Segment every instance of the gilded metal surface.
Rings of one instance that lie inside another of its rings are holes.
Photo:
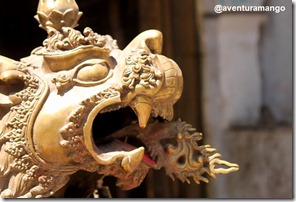
[[[197,145],[203,136],[189,125],[180,121],[173,121],[173,106],[181,96],[183,85],[182,73],[177,64],[172,60],[162,55],[162,34],[156,30],[149,30],[139,34],[125,49],[120,50],[112,37],[99,35],[87,27],[82,34],[74,28],[82,14],[74,0],[40,0],[36,17],[41,27],[47,31],[48,35],[42,46],[33,50],[31,55],[18,62],[0,55],[0,192],[2,198],[33,198],[50,197],[67,184],[72,175],[80,170],[118,177],[117,185],[126,190],[139,186],[150,168],[159,169],[164,168],[170,177],[190,182],[191,177],[196,183],[209,182],[206,176],[214,177],[218,174],[225,174],[238,170],[238,165],[220,159],[221,155],[208,145]],[[95,120],[105,120],[105,116],[129,108],[134,114],[121,117],[115,114],[110,122],[99,123]],[[103,131],[107,131],[120,123],[118,130],[102,135]],[[130,138],[139,140],[141,144],[131,145],[136,141]],[[223,165],[228,168],[214,168],[218,165]],[[101,128],[98,133],[94,127]],[[133,116],[137,119],[129,119]]]

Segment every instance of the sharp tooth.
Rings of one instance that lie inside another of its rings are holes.
[[[151,98],[146,96],[138,96],[132,101],[131,106],[133,110],[134,110],[138,117],[139,125],[141,128],[145,128],[149,119],[151,113],[152,107],[152,102],[153,102]]]
[[[159,111],[157,107],[153,107],[152,114],[153,117],[157,117],[159,115]]]
[[[128,152],[128,153],[123,159],[121,163],[121,165],[125,171],[130,172],[134,171],[140,163],[143,158],[144,154],[144,147],[140,147],[132,151]]]
[[[156,107],[155,106],[156,110],[154,111],[158,111],[158,115],[164,119],[170,121],[173,119],[174,114],[173,105],[171,104],[162,104],[164,105],[160,105]]]
[[[166,118],[169,122],[170,121],[173,119],[174,113],[173,106],[171,105],[167,105],[166,111],[167,109],[166,114]]]

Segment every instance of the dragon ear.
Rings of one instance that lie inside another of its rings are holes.
[[[24,88],[24,82],[18,77],[15,75],[14,75],[10,78],[5,77],[5,79],[1,73],[0,75],[0,111],[2,107],[3,108],[9,108],[21,102],[21,99],[18,97],[14,95],[17,91],[18,92]],[[18,74],[18,76],[21,74],[18,72],[17,76]]]
[[[9,98],[10,97],[1,93],[0,94],[0,109],[4,107],[6,108],[11,106],[13,105],[13,101]]]
[[[14,85],[9,84],[6,82],[0,79],[0,118],[1,120],[3,116],[9,112],[10,108],[16,105],[21,102],[21,99],[18,97],[14,95],[17,90],[13,87]]]
[[[1,56],[0,57],[0,109],[4,107],[4,108],[8,108],[19,103],[21,101],[18,97],[14,95],[17,91],[18,92],[23,89],[25,84],[24,83],[23,79],[24,73],[21,72],[17,70],[16,71],[17,67],[16,62],[8,58]]]

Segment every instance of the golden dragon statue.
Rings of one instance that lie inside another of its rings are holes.
[[[217,174],[225,174],[238,170],[238,165],[222,160],[220,154],[209,145],[198,145],[203,136],[190,125],[179,120],[173,120],[173,106],[181,96],[183,85],[182,72],[174,61],[162,55],[162,33],[156,30],[149,30],[140,34],[122,50],[118,48],[117,43],[111,36],[98,34],[88,27],[81,32],[74,29],[82,14],[74,0],[39,0],[36,18],[48,35],[41,46],[34,49],[29,57],[22,58],[19,62],[0,55],[0,194],[2,198],[37,198],[54,197],[56,193],[67,185],[73,175],[81,170],[105,176],[113,176],[117,178],[117,185],[124,190],[132,189],[140,185],[150,169],[165,169],[168,176],[179,179],[184,182],[209,182],[209,177],[215,178]]]

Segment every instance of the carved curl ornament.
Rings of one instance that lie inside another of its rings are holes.
[[[85,28],[83,34],[74,29],[82,14],[74,0],[40,0],[36,17],[41,27],[47,31],[48,35],[42,46],[33,50],[31,55],[18,62],[0,55],[0,193],[2,198],[37,198],[54,196],[56,192],[66,186],[73,174],[80,170],[95,172],[104,176],[111,175],[118,178],[117,185],[125,190],[139,186],[149,170],[164,168],[169,176],[189,183],[192,178],[198,184],[202,181],[208,183],[210,177],[216,178],[216,174],[225,174],[238,170],[238,165],[220,159],[221,155],[209,145],[198,145],[203,136],[185,122],[173,121],[173,106],[181,96],[183,85],[183,80],[181,71],[175,62],[161,54],[162,44],[162,34],[156,30],[149,30],[140,34],[123,50],[119,49],[115,40],[110,35],[103,36],[96,33],[90,28]],[[105,121],[111,113],[112,121]],[[214,167],[220,165],[224,166],[219,168]]]

